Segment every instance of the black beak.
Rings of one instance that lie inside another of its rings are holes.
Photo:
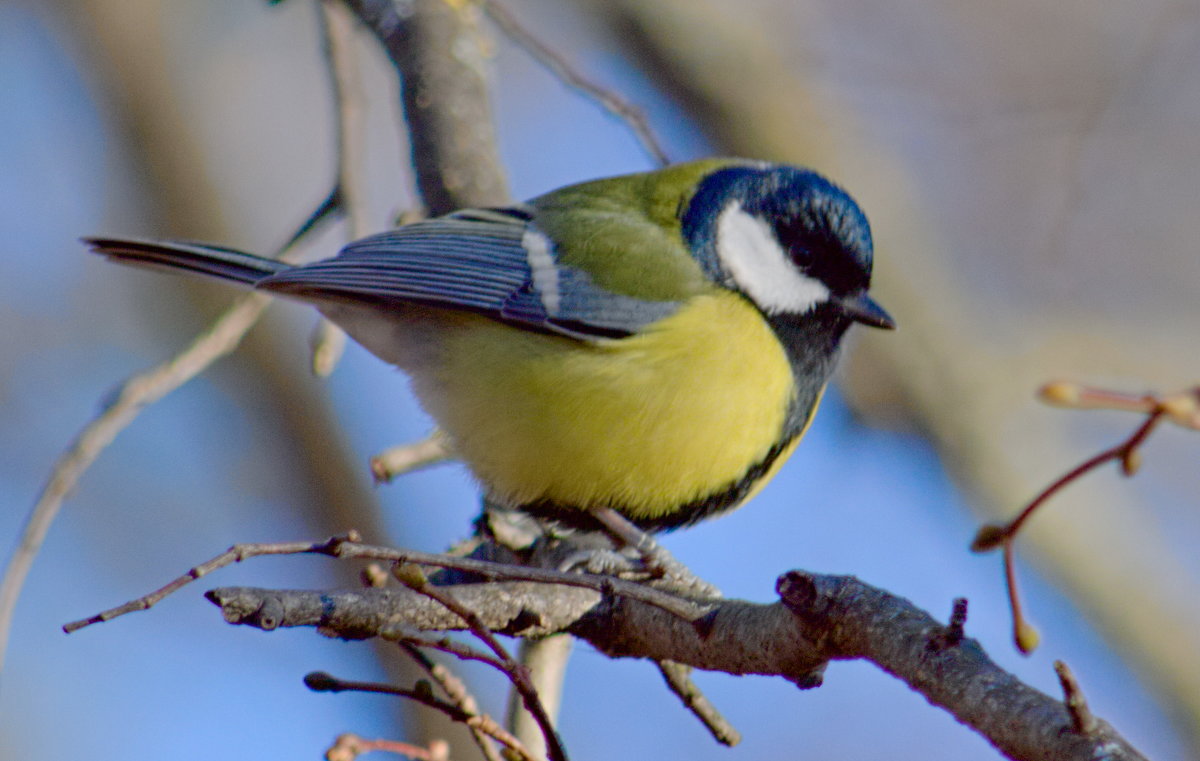
[[[845,314],[853,320],[867,326],[884,329],[895,329],[896,325],[892,317],[864,291],[859,293],[834,299],[841,308]]]

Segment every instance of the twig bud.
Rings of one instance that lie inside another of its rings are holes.
[[[1022,654],[1028,655],[1034,651],[1038,646],[1040,642],[1040,636],[1037,630],[1031,625],[1023,620],[1015,622],[1014,629],[1014,638],[1017,647]]]
[[[1189,427],[1200,427],[1200,392],[1194,389],[1189,391],[1175,394],[1163,398],[1160,402],[1160,409],[1175,422],[1181,425]]]
[[[1043,385],[1038,393],[1040,398],[1047,403],[1063,406],[1075,406],[1079,404],[1083,393],[1083,387],[1077,383],[1068,381],[1055,381]]]
[[[392,575],[399,581],[410,588],[419,590],[427,584],[428,580],[423,570],[418,565],[411,563],[397,563],[392,569]]]
[[[317,672],[311,672],[305,676],[303,680],[306,687],[315,692],[336,692],[341,691],[341,682],[327,672]]]
[[[1007,539],[1008,533],[1006,527],[993,524],[986,524],[979,529],[973,540],[970,548],[972,552],[981,553],[987,552],[997,548]]]
[[[1121,459],[1121,465],[1122,473],[1127,477],[1133,476],[1141,467],[1143,460],[1140,450],[1134,449],[1130,449],[1124,453]]]

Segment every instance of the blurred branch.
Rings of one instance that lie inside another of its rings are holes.
[[[471,3],[453,3],[442,0],[411,0],[404,5],[408,13],[401,15],[392,0],[345,0],[347,4],[376,35],[400,74],[401,99],[411,138],[411,150],[419,187],[429,216],[438,216],[462,207],[502,205],[511,201],[500,166],[478,28],[478,7]],[[372,461],[372,472],[390,477],[404,468],[413,469],[435,461],[446,455],[446,446],[435,435],[426,442],[390,450]],[[548,660],[534,677],[543,692],[559,692],[549,686],[564,679],[566,658],[554,664]],[[516,732],[525,745],[538,745],[541,732]]]
[[[410,0],[400,4],[407,12],[401,16],[393,0],[344,0],[379,40],[400,74],[401,100],[411,136],[412,156],[420,191],[431,217],[465,207],[501,205],[510,200],[498,156],[482,53],[478,43],[477,10],[471,3],[453,3],[442,0]]]
[[[355,19],[340,0],[322,0],[319,4],[323,47],[336,111],[335,128],[337,147],[337,189],[348,223],[348,239],[353,240],[372,233],[366,179],[363,170],[367,163],[365,114],[366,105],[355,47]],[[345,332],[326,318],[321,317],[312,337],[312,370],[317,377],[326,377],[331,374],[344,352],[347,338]]]
[[[26,577],[51,525],[58,514],[65,498],[73,491],[81,477],[120,432],[130,425],[145,408],[181,386],[209,367],[212,363],[233,351],[270,303],[270,297],[252,293],[240,298],[186,348],[173,358],[127,379],[97,417],[87,423],[52,468],[48,481],[26,519],[19,543],[6,568],[0,588],[0,672],[16,604]],[[286,261],[293,257],[303,233],[297,233],[278,257]],[[316,229],[311,217],[301,229],[305,231]],[[326,203],[318,211],[331,210]]]

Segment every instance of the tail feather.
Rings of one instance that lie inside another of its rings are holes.
[[[93,252],[122,263],[188,271],[252,286],[265,277],[291,269],[289,264],[222,247],[179,241],[156,241],[91,237],[82,239]]]

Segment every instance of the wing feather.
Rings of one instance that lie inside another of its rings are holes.
[[[334,258],[272,274],[259,282],[256,287],[301,296],[404,303],[411,302],[474,311],[524,327],[586,339],[622,337],[672,313],[679,306],[677,301],[650,301],[608,291],[596,285],[585,271],[559,263],[556,243],[537,228],[535,214],[527,206],[502,209],[466,210],[440,218],[413,224],[350,243]]]

